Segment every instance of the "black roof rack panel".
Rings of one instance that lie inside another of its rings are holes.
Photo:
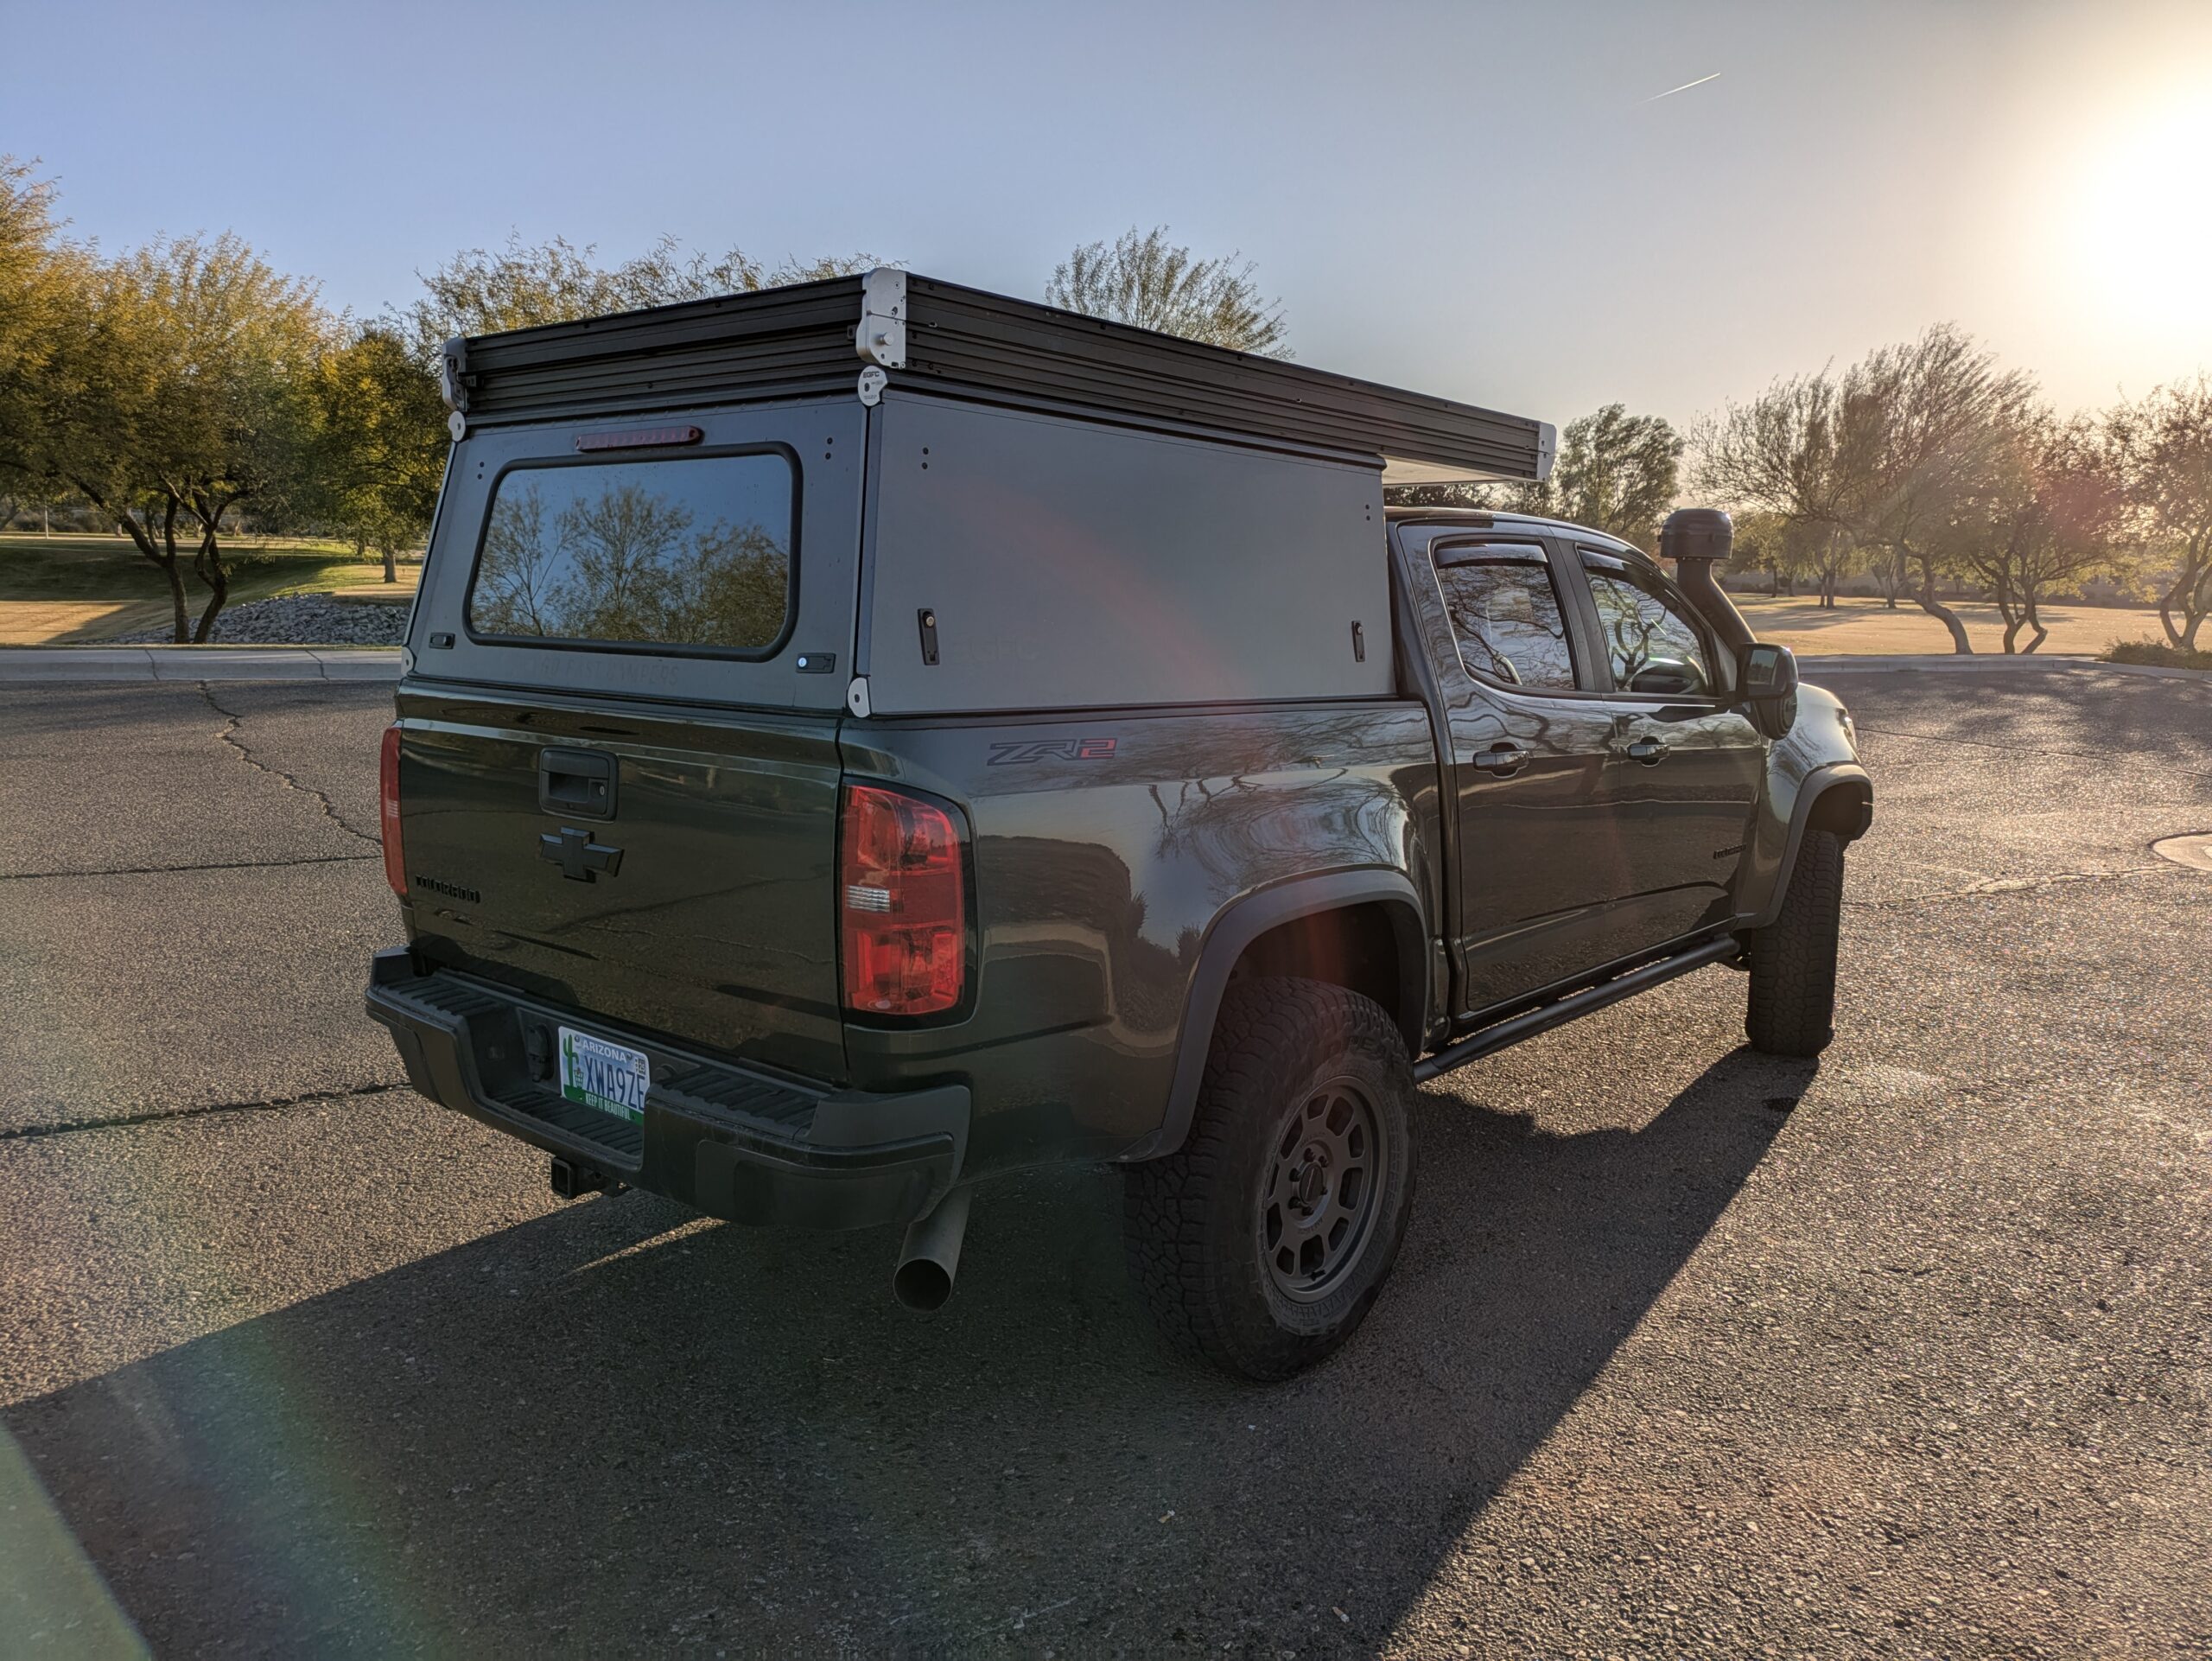
[[[1556,439],[1551,424],[883,268],[868,273],[456,341],[447,347],[448,398],[471,424],[854,392],[872,404],[885,386],[1179,427],[1382,458],[1386,484],[1545,477]]]

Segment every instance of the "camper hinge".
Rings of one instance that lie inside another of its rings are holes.
[[[440,386],[442,400],[452,411],[466,413],[468,404],[468,378],[466,337],[455,336],[448,340],[442,349],[438,367]]]
[[[1549,479],[1556,455],[1558,438],[1557,429],[1553,423],[1539,423],[1538,427],[1535,466],[1535,479],[1541,482]]]
[[[906,366],[907,279],[906,271],[887,268],[876,268],[863,276],[863,310],[855,340],[859,356],[887,370]]]

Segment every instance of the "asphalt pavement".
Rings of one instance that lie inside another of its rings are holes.
[[[1418,1111],[1421,1193],[1398,1274],[1356,1341],[1314,1373],[1274,1390],[1235,1385],[1164,1357],[1123,1284],[1113,1178],[1088,1172],[1020,1181],[979,1197],[953,1303],[930,1320],[890,1301],[891,1232],[811,1237],[710,1225],[639,1193],[557,1203],[536,1154],[415,1097],[359,1000],[367,954],[397,932],[374,843],[376,749],[390,690],[338,684],[10,685],[0,693],[0,1420],[157,1655],[2167,1655],[2212,1648],[2212,877],[2150,853],[2158,837],[2212,830],[2212,683],[2075,671],[1839,673],[1878,782],[1877,825],[1849,862],[1840,1039],[1815,1068],[1742,1048],[1743,980],[1714,967],[1431,1085]]]

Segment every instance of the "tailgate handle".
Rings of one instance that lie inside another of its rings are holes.
[[[541,751],[539,760],[539,803],[542,811],[560,817],[609,819],[615,818],[617,768],[613,755],[598,751],[547,748]]]

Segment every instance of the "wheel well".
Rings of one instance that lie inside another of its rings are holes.
[[[1834,832],[1848,843],[1863,836],[1872,824],[1872,787],[1861,780],[1845,780],[1829,786],[1814,802],[1806,821],[1808,828]]]
[[[1424,1017],[1419,934],[1413,932],[1409,954],[1406,907],[1382,901],[1369,901],[1300,915],[1262,933],[1249,943],[1230,974],[1230,983],[1258,977],[1295,977],[1341,986],[1373,1000],[1396,1021],[1411,1055],[1418,1056],[1422,1047]]]

